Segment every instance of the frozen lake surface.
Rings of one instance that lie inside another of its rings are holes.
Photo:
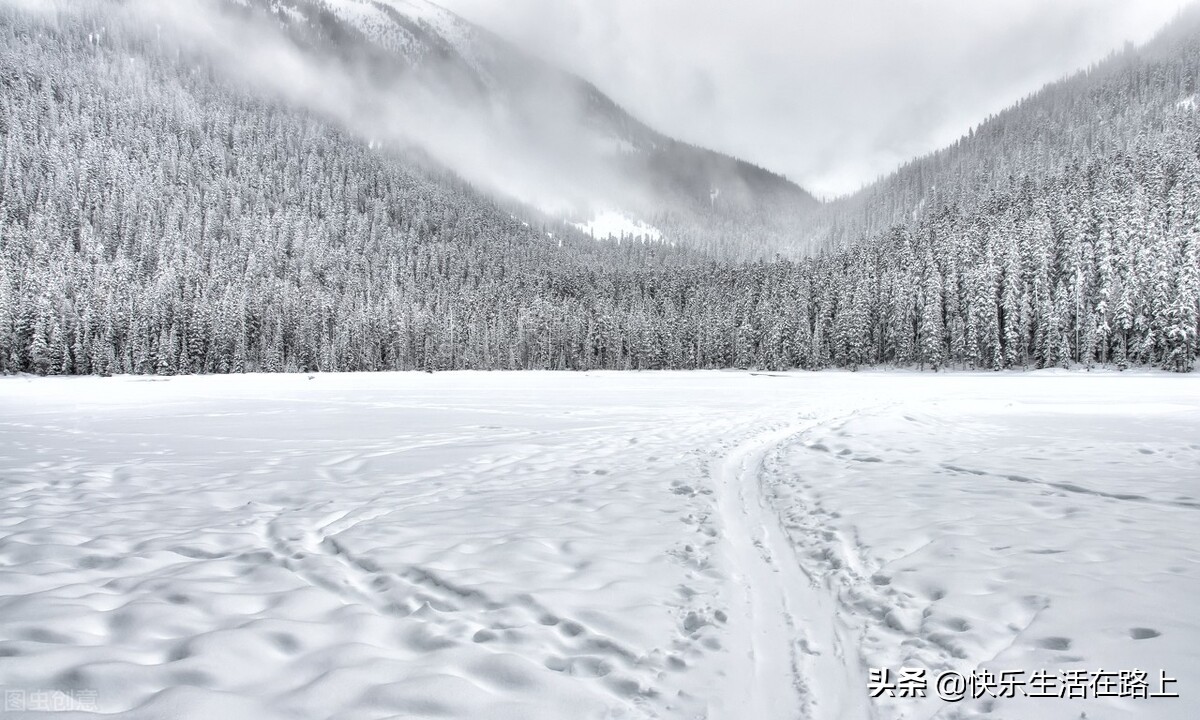
[[[695,373],[468,373],[116,378],[0,378],[0,682],[9,718],[57,708],[53,717],[210,718],[712,719],[997,718],[1194,718],[1200,693],[1200,376],[1101,373],[956,374],[699,372]],[[995,698],[939,699],[931,682],[941,672],[1130,671],[1145,671],[1153,694],[1165,671],[1178,698]],[[925,697],[868,697],[870,668],[925,668],[931,683]]]

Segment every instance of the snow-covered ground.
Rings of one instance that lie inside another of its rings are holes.
[[[120,378],[0,379],[0,680],[7,718],[73,706],[56,717],[208,718],[683,718],[1192,718],[1200,698],[1200,376],[1106,374],[702,373],[483,373]],[[931,680],[943,671],[1126,671],[1147,670],[1152,693],[1165,670],[1179,699],[938,699]],[[931,682],[926,698],[868,698],[869,669],[925,668]]]
[[[596,239],[613,239],[634,238],[652,241],[659,241],[662,236],[660,231],[642,221],[634,220],[616,211],[606,210],[597,214],[588,222],[574,223],[574,227]]]

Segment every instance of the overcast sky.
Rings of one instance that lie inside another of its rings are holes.
[[[675,137],[733,154],[787,175],[818,195],[829,196],[852,191],[911,158],[950,143],[980,121],[1046,83],[1103,57],[1128,41],[1143,42],[1172,17],[1187,0],[440,0],[441,4],[516,41],[532,51],[587,78],[643,120]]]

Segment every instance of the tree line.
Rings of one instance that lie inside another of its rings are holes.
[[[593,241],[566,226],[525,216],[403,152],[374,149],[318,117],[243,91],[191,59],[157,51],[142,36],[82,15],[42,19],[10,8],[0,12],[0,373],[77,374],[489,369],[850,368],[872,365],[992,369],[1104,364],[1190,370],[1195,364],[1200,300],[1200,140],[1194,108],[1174,107],[1123,147],[1052,172],[1013,173],[968,197],[946,197],[911,222],[897,223],[846,247],[805,258],[738,263],[667,243]]]

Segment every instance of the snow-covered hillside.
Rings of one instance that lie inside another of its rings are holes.
[[[483,77],[490,76],[489,62],[485,58],[492,40],[477,28],[454,14],[426,0],[317,0],[308,6],[328,10],[340,19],[361,31],[371,40],[404,55],[414,62],[436,61],[436,50],[450,50],[465,60]],[[286,0],[277,0],[271,7],[277,12],[289,11],[303,17],[304,0],[290,3]]]
[[[554,215],[564,211],[585,212],[594,207],[614,207],[640,221],[655,214],[672,213],[694,234],[711,222],[694,217],[714,214],[762,224],[768,217],[774,233],[815,208],[816,200],[785,178],[724,155],[676,141],[644,125],[588,81],[550,65],[528,51],[426,0],[248,0],[259,5],[313,49],[335,47],[337,58],[355,57],[379,48],[400,66],[379,68],[376,56],[370,64],[376,77],[404,76],[417,79],[421,90],[379,87],[381,96],[395,95],[407,105],[434,101],[437,114],[470,116],[469,131],[457,128],[464,118],[453,121],[455,144],[508,149],[488,162],[503,165],[504,181],[497,181],[430,139],[439,134],[431,128],[417,134],[416,141],[454,171]],[[715,206],[708,199],[712,188],[722,188],[723,203]]]
[[[695,373],[479,373],[0,379],[0,685],[6,690],[6,717],[29,717],[51,702],[69,719],[114,712],[130,718],[837,718],[1191,718],[1200,670],[1200,625],[1192,609],[1199,590],[1200,381],[1190,376],[1043,373],[933,376],[892,373]],[[869,669],[948,671],[1147,671],[1154,691],[1163,670],[1182,699],[972,699],[868,698]]]

